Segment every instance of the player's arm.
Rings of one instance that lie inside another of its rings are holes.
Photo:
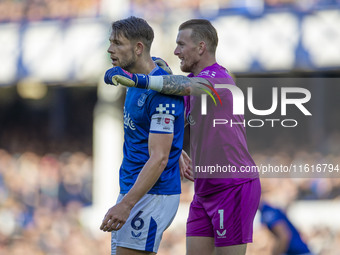
[[[156,183],[167,164],[170,151],[173,139],[173,134],[155,133],[150,133],[148,143],[150,157],[139,174],[139,175],[135,183],[131,189],[124,197],[121,202],[109,209],[104,219],[100,229],[104,231],[110,232],[114,230],[119,230],[125,223],[129,215],[131,210],[135,205],[154,185]]]
[[[166,94],[177,95],[181,96],[190,95],[199,95],[205,93],[207,89],[210,92],[212,92],[210,88],[212,87],[211,83],[207,80],[203,78],[197,77],[191,77],[191,78],[181,75],[168,75],[166,76],[162,76],[163,78],[163,82],[162,86],[150,86],[153,84],[148,84],[150,89],[156,90],[158,89],[160,93]]]
[[[287,250],[290,242],[291,240],[291,232],[284,221],[279,221],[271,228],[271,232],[274,234],[275,238],[275,242],[274,247],[272,253],[272,255],[280,255],[286,253]]]
[[[108,84],[116,85],[121,85],[129,87],[135,87],[147,89],[151,89],[165,94],[177,95],[181,96],[188,95],[198,95],[203,94],[208,92],[211,93],[212,91],[212,87],[211,83],[207,80],[203,78],[197,77],[188,77],[181,75],[173,75],[155,76],[151,76],[143,74],[132,74],[127,72],[119,67],[115,67],[108,70],[105,75],[105,82]]]

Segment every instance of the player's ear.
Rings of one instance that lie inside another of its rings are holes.
[[[205,42],[204,41],[200,41],[202,42],[199,42],[198,49],[199,54],[201,55],[207,50],[207,46]]]
[[[136,55],[141,55],[143,53],[144,49],[144,44],[141,42],[137,42],[135,46],[135,51]]]

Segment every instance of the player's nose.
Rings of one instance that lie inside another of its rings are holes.
[[[174,51],[174,55],[178,56],[180,53],[179,47],[177,46]]]
[[[107,51],[109,51],[107,52],[111,54],[115,52],[114,47],[111,45],[110,45]]]

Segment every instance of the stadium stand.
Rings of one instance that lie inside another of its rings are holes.
[[[48,100],[35,100],[22,98],[17,91],[17,84],[25,73],[18,71],[14,80],[5,84],[0,84],[0,254],[22,255],[97,254],[108,254],[110,249],[110,237],[90,230],[85,223],[82,214],[83,209],[91,206],[93,202],[93,118],[95,106],[98,101],[97,84],[74,83],[73,74],[65,80],[48,84]],[[308,128],[293,132],[277,134],[269,129],[258,130],[248,129],[248,144],[257,164],[287,165],[292,164],[312,164],[322,163],[340,165],[340,121],[338,111],[340,102],[337,98],[339,89],[332,85],[327,85],[322,93],[311,90],[313,95],[324,98],[316,107],[324,104],[322,123],[302,121]],[[270,191],[275,204],[290,213],[291,219],[297,221],[300,232],[316,255],[338,255],[340,248],[340,229],[338,215],[319,213],[318,209],[325,208],[330,213],[337,210],[340,197],[340,177],[336,178],[262,178],[262,188]],[[20,23],[24,27],[38,21],[92,19],[94,23],[103,17],[100,11],[101,1],[97,0],[2,0],[0,4],[0,29],[10,23]],[[149,0],[130,0],[129,5],[129,15],[136,15],[161,24],[156,33],[172,26],[178,17],[177,9],[182,8],[181,14],[188,18],[205,16],[199,10],[208,1],[198,0],[155,1]],[[192,198],[192,183],[182,182],[181,206],[172,227],[165,232],[159,255],[185,254],[185,223],[187,215],[187,207]],[[258,2],[262,4],[265,12],[285,10],[294,13],[300,12],[313,13],[313,11],[334,8],[339,11],[340,0],[305,1],[291,0],[267,0]],[[326,84],[330,77],[329,69],[338,70],[330,76],[338,78],[339,62],[333,66],[320,68],[309,64],[306,69],[294,65],[294,70],[284,70],[285,75],[297,77],[302,75],[322,77],[319,84]],[[247,255],[269,255],[273,242],[268,232],[256,223],[254,234],[254,243],[248,246]],[[247,11],[246,1],[215,0],[218,12],[216,19],[223,17],[224,11],[244,15]],[[235,73],[237,78],[251,78],[255,76],[253,68],[240,73]],[[15,61],[17,70],[22,68],[21,59]],[[307,221],[307,214],[312,216],[314,221]],[[327,221],[333,217],[333,224]],[[271,73],[269,77],[273,78],[276,74]],[[105,44],[101,51],[107,50]],[[321,127],[322,131],[312,128]],[[257,75],[257,82],[262,83]],[[170,65],[178,65],[172,61]],[[262,69],[261,75],[267,71]],[[109,27],[109,21],[104,24]]]

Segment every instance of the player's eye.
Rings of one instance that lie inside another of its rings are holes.
[[[113,40],[109,42],[111,43],[109,44],[114,45],[121,45],[121,42],[118,40]]]

